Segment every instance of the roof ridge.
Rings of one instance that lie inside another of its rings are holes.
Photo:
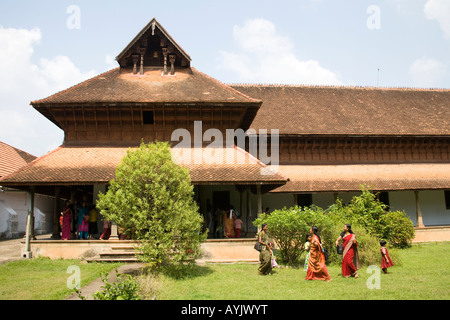
[[[120,69],[120,67],[115,67],[117,68],[114,68],[104,72],[85,80],[67,88],[63,90],[57,92],[45,98],[40,99],[31,101],[30,105],[41,103],[50,98],[53,98],[61,94],[77,87],[83,84],[85,84],[94,80],[109,73],[111,73]]]
[[[228,90],[241,96],[247,99],[253,101],[251,102],[256,102],[261,103],[262,101],[263,100],[256,99],[249,96],[233,88],[229,85],[224,83],[217,79],[205,73],[204,73],[193,67],[190,67],[191,69],[214,81]]]
[[[375,86],[353,85],[324,85],[316,84],[318,85],[298,84],[287,84],[265,83],[227,83],[228,86],[233,87],[277,87],[300,88],[325,88],[348,89],[356,89],[379,90],[392,90],[415,91],[450,91],[450,88],[432,88],[410,87],[385,87]]]

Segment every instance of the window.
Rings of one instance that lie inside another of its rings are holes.
[[[390,204],[389,197],[389,193],[387,192],[380,192],[379,195],[379,201],[384,204],[389,208],[386,209],[389,209]]]
[[[143,111],[143,124],[154,124],[154,116],[153,111]]]
[[[310,207],[312,204],[312,194],[298,194],[297,197],[297,205],[303,207]]]
[[[445,203],[446,209],[449,210],[450,210],[450,192],[449,190],[445,190],[447,191],[444,191]]]

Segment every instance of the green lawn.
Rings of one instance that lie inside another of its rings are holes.
[[[100,276],[102,272],[108,272],[120,264],[114,264],[88,263],[77,260],[52,260],[45,258],[37,258],[39,259],[22,260],[10,262],[0,266],[0,300],[61,300],[75,292],[67,287],[67,282],[70,276],[74,276],[73,272],[67,273],[69,266],[78,266],[80,271],[81,286],[88,284]]]
[[[364,267],[359,271],[360,277],[345,279],[340,274],[340,265],[328,266],[328,270],[334,281],[328,283],[321,281],[306,281],[303,269],[287,268],[283,267],[275,270],[272,276],[261,276],[257,274],[258,264],[241,264],[194,266],[182,277],[175,278],[167,275],[140,277],[140,282],[152,287],[145,290],[151,299],[155,294],[157,300],[309,300],[313,299],[324,300],[328,299],[337,300],[446,300],[450,299],[450,242],[412,245],[409,249],[395,251],[392,255],[396,257],[395,266],[389,269],[389,274],[380,274],[380,289],[369,289],[367,283],[369,277],[374,277],[373,273],[367,273],[368,268]],[[97,263],[88,263],[75,260],[52,260],[44,258],[11,262],[0,266],[0,300],[61,300],[73,293],[67,286],[67,279],[72,275],[66,271],[70,265],[80,266],[81,285],[84,286],[99,277],[101,273],[117,268],[119,264]]]
[[[198,266],[192,276],[179,280],[165,276],[160,279],[161,283],[156,295],[156,299],[169,300],[196,300],[210,299],[215,300],[291,300],[316,299],[321,300],[328,299],[337,300],[342,299],[349,300],[409,300],[413,299],[424,300],[450,300],[450,242],[415,245],[411,248],[394,252],[401,262],[390,268],[388,274],[380,273],[380,289],[369,289],[367,283],[370,277],[374,277],[375,273],[368,273],[368,267],[363,267],[359,272],[360,278],[343,278],[340,274],[340,266],[329,266],[328,270],[333,279],[333,282],[315,281],[308,281],[304,280],[306,274],[302,269],[282,268],[276,269],[272,276],[261,276],[257,274],[257,265],[242,264]],[[376,283],[369,280],[370,284]]]

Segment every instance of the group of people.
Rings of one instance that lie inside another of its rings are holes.
[[[73,205],[70,200],[66,200],[60,216],[61,238],[63,240],[78,239],[82,240],[89,239],[94,239],[97,234],[99,233],[97,223],[98,215],[95,206],[88,207],[84,200],[80,205]],[[102,233],[100,239],[108,240],[110,234],[110,222],[105,220]]]
[[[316,280],[333,281],[328,272],[326,265],[325,251],[322,246],[322,242],[318,232],[318,228],[314,225],[307,236],[305,247],[307,254],[304,266],[304,271],[306,271],[306,276],[305,280]],[[351,225],[345,224],[344,230],[336,241],[336,247],[338,247],[341,240],[343,241],[342,248],[342,273],[343,277],[347,278],[351,277],[358,278],[359,276],[357,272],[360,268],[358,249],[358,244],[355,235],[351,229]],[[268,228],[267,224],[263,224],[262,229],[258,236],[258,240],[261,245],[259,273],[263,275],[271,274],[274,265],[273,260],[273,244],[268,235]],[[381,250],[381,267],[384,273],[388,273],[386,269],[394,265],[386,248],[386,241],[380,240]]]
[[[243,222],[236,210],[232,207],[228,210],[215,209],[214,214],[212,217],[210,230],[214,230],[214,238],[240,238],[241,234],[241,230],[243,225]]]

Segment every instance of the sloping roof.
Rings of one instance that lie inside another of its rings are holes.
[[[117,68],[99,75],[93,78],[43,99],[32,101],[31,104],[36,107],[41,104],[102,103],[214,103],[260,103],[259,100],[251,98],[244,94],[193,68],[177,68],[175,75],[162,76],[162,68],[146,68],[144,75],[134,74],[131,69],[123,69]]]
[[[28,185],[84,185],[100,183],[107,183],[115,177],[115,169],[129,148],[125,147],[72,147],[62,146],[37,159],[25,167],[0,180],[0,184],[7,186]],[[270,171],[256,159],[243,150],[236,147],[228,150],[208,148],[199,148],[195,150],[188,148],[180,148],[174,147],[172,153],[174,158],[180,165],[189,169],[192,183],[197,184],[284,184],[287,179]],[[220,150],[220,154],[232,156],[227,159],[213,156]],[[189,156],[194,156],[201,160],[195,160]],[[200,153],[201,158],[197,157]]]
[[[274,192],[300,193],[323,192],[356,191],[361,191],[361,185],[369,186],[377,191],[390,190],[413,190],[450,189],[450,163],[404,163],[400,164],[363,164],[341,165],[280,165],[278,171],[281,175],[289,177],[290,180],[284,185],[271,191]]]
[[[13,147],[0,141],[0,178],[4,177],[27,165],[30,162],[37,158],[36,157],[28,153]]]
[[[234,88],[253,98],[263,100],[262,104],[250,127],[256,130],[265,129],[279,129],[280,134],[305,135],[423,135],[450,136],[450,90],[411,89],[347,87],[329,87],[270,85],[230,85]]]

